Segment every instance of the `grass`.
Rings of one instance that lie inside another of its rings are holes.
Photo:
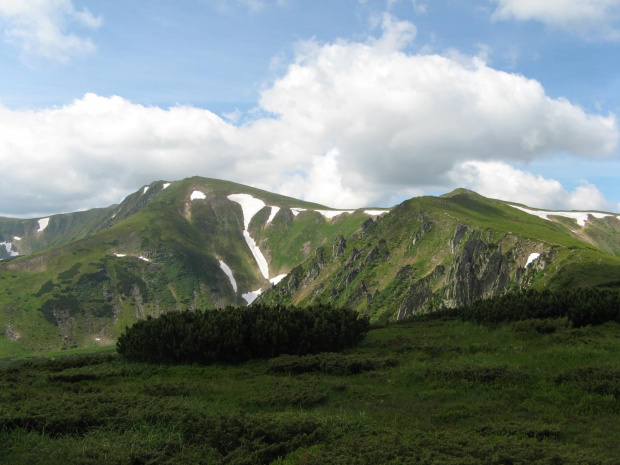
[[[518,322],[493,328],[460,322],[443,320],[400,324],[372,330],[361,345],[344,353],[254,361],[234,366],[172,366],[129,363],[112,354],[78,355],[0,368],[0,463],[91,463],[364,464],[368,463],[489,464],[616,464],[620,455],[620,373],[616,359],[620,346],[620,325],[612,324],[574,329],[560,321],[555,325]]]

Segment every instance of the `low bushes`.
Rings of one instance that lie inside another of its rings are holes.
[[[458,317],[465,321],[470,321],[482,324],[496,324],[506,322],[529,320],[547,320],[547,329],[540,326],[532,329],[538,332],[554,332],[558,326],[569,326],[578,327],[601,324],[611,321],[620,322],[620,292],[613,290],[609,290],[593,288],[578,288],[574,289],[554,291],[546,290],[541,291],[531,290],[510,293],[497,297],[477,301],[471,304],[456,308],[444,309],[424,316],[424,318]]]
[[[323,353],[319,354],[303,356],[285,355],[269,360],[269,370],[275,373],[279,373],[298,374],[312,372],[321,372],[336,375],[349,375],[358,374],[362,372],[383,369],[396,365],[396,359],[368,355],[358,354],[345,355],[337,353]]]
[[[160,363],[196,363],[207,364],[216,362],[235,363],[255,358],[269,358],[284,354],[301,355],[340,350],[358,344],[369,330],[369,320],[352,310],[323,305],[302,308],[279,306],[254,305],[246,308],[229,307],[195,312],[171,312],[156,319],[148,318],[126,329],[117,342],[117,352],[129,360]]]

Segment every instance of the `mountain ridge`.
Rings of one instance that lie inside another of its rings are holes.
[[[596,217],[586,214],[583,226],[574,219],[553,215],[545,220],[503,201],[490,199],[460,188],[441,197],[416,197],[389,209],[338,210],[226,181],[196,177],[175,181],[156,181],[128,196],[118,205],[65,217],[64,223],[52,215],[42,232],[37,219],[24,220],[31,230],[20,240],[34,249],[46,241],[57,245],[0,263],[0,355],[112,344],[123,327],[150,315],[156,316],[167,311],[250,304],[255,298],[266,303],[296,303],[329,302],[354,308],[378,322],[405,318],[412,314],[458,305],[520,288],[588,286],[617,287],[620,282],[620,222],[617,216]],[[0,243],[12,236],[16,222],[0,220]]]

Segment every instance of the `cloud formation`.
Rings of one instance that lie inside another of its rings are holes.
[[[499,5],[493,15],[494,20],[538,21],[552,27],[587,36],[610,40],[620,40],[620,0],[492,0]]]
[[[20,48],[24,59],[39,58],[53,61],[66,62],[73,56],[93,53],[96,48],[90,38],[81,37],[68,31],[70,25],[76,25],[92,29],[100,27],[102,23],[102,18],[93,16],[87,9],[76,10],[71,0],[30,0],[26,1],[6,0],[0,0],[0,27],[4,32],[5,41],[14,44]]]
[[[538,81],[493,69],[478,57],[408,54],[402,51],[415,38],[415,25],[384,15],[382,35],[358,42],[345,41],[323,44],[310,40],[299,45],[295,59],[282,76],[262,92],[258,108],[244,124],[234,124],[205,109],[183,106],[166,109],[139,105],[117,96],[109,98],[90,94],[61,108],[21,111],[0,108],[0,156],[6,179],[0,186],[0,196],[4,201],[4,214],[49,213],[108,205],[156,178],[170,180],[196,175],[228,179],[337,207],[380,206],[433,189],[449,189],[463,184],[493,193],[489,170],[495,169],[516,181],[511,200],[529,203],[529,186],[547,192],[548,206],[566,207],[586,198],[581,208],[595,208],[588,203],[596,192],[585,184],[581,190],[566,194],[557,181],[541,179],[524,172],[511,173],[509,162],[522,163],[559,152],[587,158],[612,154],[617,150],[619,133],[615,116],[592,114],[565,100],[549,98]]]
[[[572,191],[566,190],[560,182],[517,169],[504,162],[493,162],[469,161],[458,164],[449,174],[455,185],[467,187],[485,196],[502,200],[513,201],[534,207],[555,210],[569,209],[580,210],[593,210],[614,211],[618,206],[609,201],[594,185],[584,182]]]

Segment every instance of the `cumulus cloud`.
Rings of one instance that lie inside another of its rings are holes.
[[[493,15],[493,19],[500,20],[538,21],[553,27],[563,29],[580,34],[606,39],[615,40],[620,39],[620,0],[547,0],[543,1],[535,0],[492,0],[499,5]]]
[[[572,191],[566,190],[559,181],[547,178],[517,169],[504,162],[467,161],[459,164],[447,175],[455,185],[467,187],[485,196],[525,204],[529,206],[553,210],[593,210],[614,211],[617,206],[611,202],[592,184],[585,182]]]
[[[0,0],[0,27],[4,32],[5,41],[12,43],[21,48],[24,59],[41,58],[54,61],[66,62],[73,56],[93,53],[96,48],[91,39],[82,37],[68,31],[69,26],[76,25],[93,29],[100,27],[102,23],[102,17],[96,17],[86,9],[78,10],[74,7],[72,0],[30,0],[26,1],[6,0]]]
[[[557,152],[584,157],[607,156],[617,149],[619,135],[615,116],[588,113],[566,100],[549,98],[538,81],[493,69],[479,57],[410,54],[403,51],[415,37],[415,26],[387,15],[382,18],[382,35],[358,42],[345,41],[323,44],[312,40],[300,44],[295,57],[282,76],[262,92],[257,110],[243,118],[226,120],[205,109],[181,106],[166,109],[138,105],[120,97],[104,97],[90,94],[64,107],[31,111],[0,110],[0,155],[6,178],[0,187],[6,214],[67,211],[111,204],[140,186],[157,179],[171,180],[197,175],[227,179],[343,208],[389,205],[394,200],[440,187],[453,187],[457,179],[451,173],[466,162],[525,162]],[[581,189],[574,198],[586,198],[587,191]]]

